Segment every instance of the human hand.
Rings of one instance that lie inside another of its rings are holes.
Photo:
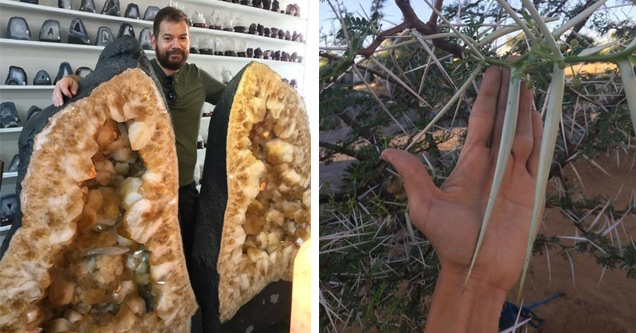
[[[384,151],[381,156],[396,168],[402,179],[409,201],[409,212],[412,223],[426,235],[439,256],[443,275],[463,285],[472,259],[487,203],[495,169],[508,93],[510,70],[492,67],[485,74],[477,98],[470,115],[466,141],[460,155],[456,168],[440,188],[436,187],[429,177],[426,169],[417,157],[402,151],[390,149]],[[530,225],[542,130],[541,118],[539,112],[532,112],[533,93],[522,84],[519,106],[518,121],[511,154],[481,249],[470,278],[475,284],[493,287],[505,293],[513,287],[519,277],[523,263]]]
[[[61,79],[56,83],[53,91],[52,98],[53,105],[57,107],[61,106],[64,102],[63,95],[70,98],[77,94],[79,86],[78,82],[70,76],[66,76]]]

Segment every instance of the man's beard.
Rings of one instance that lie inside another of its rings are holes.
[[[171,50],[164,53],[155,48],[156,56],[157,60],[161,66],[167,69],[172,70],[179,70],[183,65],[186,61],[188,56],[185,50],[181,51],[182,50]],[[170,56],[176,54],[180,54],[183,58],[179,61],[174,61],[170,60]]]

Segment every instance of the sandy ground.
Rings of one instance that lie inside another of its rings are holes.
[[[532,303],[549,297],[559,292],[564,292],[566,296],[535,309],[536,315],[546,320],[542,332],[636,332],[636,279],[627,279],[625,271],[617,269],[613,271],[608,269],[601,280],[602,267],[596,264],[595,259],[581,254],[573,256],[574,270],[574,283],[569,261],[557,255],[557,250],[552,250],[550,258],[551,265],[551,279],[549,274],[546,256],[535,256],[532,263],[533,275],[527,284],[526,303]],[[617,204],[620,209],[627,202],[632,189],[636,189],[636,170],[629,171],[635,154],[619,154],[621,167],[616,166],[616,152],[596,159],[597,163],[613,176],[609,178],[585,160],[576,161],[575,165],[586,189],[586,196],[597,194],[608,196],[615,195],[623,185]],[[567,219],[557,209],[549,209],[544,228],[541,232],[547,235],[574,235],[575,231],[571,220]],[[636,221],[633,217],[625,222],[625,228],[636,241]],[[569,166],[566,170],[566,176],[578,184],[578,179]],[[510,300],[514,299],[515,295],[510,295]],[[625,236],[621,239],[625,245]]]

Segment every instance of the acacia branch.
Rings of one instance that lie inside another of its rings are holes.
[[[369,46],[359,51],[358,54],[362,55],[369,58],[387,37],[395,35],[398,33],[412,28],[425,35],[433,35],[438,33],[436,21],[437,17],[434,10],[428,23],[422,22],[415,13],[408,0],[395,0],[396,4],[403,14],[403,22],[394,27],[381,32]],[[455,43],[453,43],[441,38],[435,38],[432,41],[435,46],[448,52],[457,57],[462,58],[464,53],[468,53],[462,47]],[[441,8],[443,0],[436,0],[435,5],[436,8]]]

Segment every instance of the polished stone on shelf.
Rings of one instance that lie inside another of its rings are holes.
[[[252,6],[258,8],[262,8],[262,0],[253,0],[252,2]]]
[[[31,33],[27,22],[24,18],[15,16],[10,18],[7,28],[6,34],[6,38],[12,39],[23,40],[31,40]]]
[[[130,36],[134,38],[135,37],[135,33],[133,28],[131,24],[127,23],[122,23],[120,26],[119,31],[117,37],[118,39],[124,36]]]
[[[19,155],[17,154],[15,154],[11,161],[11,162],[7,170],[7,172],[16,172],[18,171],[19,163]]]
[[[278,38],[282,40],[285,39],[285,33],[282,29],[278,31]]]
[[[290,62],[291,60],[290,56],[287,52],[283,51],[281,54],[280,60],[287,62]]]
[[[120,1],[118,0],[107,0],[104,4],[101,14],[113,16],[119,16],[121,15],[120,8]]]
[[[270,30],[270,34],[272,38],[278,38],[278,33],[279,29],[274,27],[271,27]],[[266,36],[269,37],[269,36],[266,32]]]
[[[93,72],[93,71],[91,68],[87,67],[79,67],[75,72],[75,74],[79,76],[83,79]]]
[[[254,50],[254,58],[261,58],[263,57],[263,53],[260,47]]]
[[[40,30],[39,37],[39,41],[50,42],[55,42],[60,43],[61,41],[60,25],[59,21],[51,19],[47,19],[43,24]]]
[[[157,13],[160,9],[159,7],[155,6],[148,6],[145,12],[144,16],[144,20],[153,21]]]
[[[271,11],[278,12],[280,8],[280,4],[278,0],[273,0],[271,7]]]
[[[5,85],[26,85],[27,81],[27,76],[25,71],[21,67],[15,66],[10,66],[9,72],[5,81]]]
[[[149,28],[145,28],[140,32],[139,37],[140,46],[145,50],[152,50],[151,38],[152,34]]]
[[[39,4],[39,1],[37,0],[20,0],[20,2],[32,4]]]
[[[124,17],[134,19],[140,19],[140,11],[138,5],[134,3],[130,3],[127,7],[124,14]]]
[[[275,60],[281,60],[281,51],[280,50],[273,52],[273,54],[272,59]]]
[[[72,9],[72,6],[73,0],[58,0],[58,8],[67,9]]]
[[[247,47],[246,52],[247,57],[252,58],[254,54],[254,52],[253,48],[248,48]]]
[[[263,9],[270,10],[271,8],[271,0],[262,0]]]
[[[27,112],[27,117],[25,121],[25,125],[28,122],[31,117],[42,111],[38,106],[34,105],[32,105]]]
[[[263,36],[268,37],[270,37],[270,32],[271,32],[269,28],[265,27],[264,29]]]
[[[240,3],[242,5],[251,6],[251,1],[249,0],[241,0]]]
[[[97,13],[95,4],[93,0],[82,0],[81,3],[79,10],[81,11],[93,13]]]
[[[10,225],[13,221],[16,216],[19,209],[19,202],[17,194],[8,194],[0,197],[0,219],[2,225]]]
[[[264,31],[265,27],[263,25],[259,24],[257,24],[257,31],[259,36],[263,36],[264,35]]]
[[[293,52],[290,57],[292,62],[296,62],[298,58],[298,56],[297,52]]]
[[[97,33],[96,44],[94,45],[101,46],[105,46],[112,42],[114,39],[112,32],[110,28],[106,26],[103,26],[98,29]]]
[[[5,102],[0,104],[0,128],[11,128],[20,127],[21,123],[17,113],[16,107],[13,102]]]
[[[35,85],[51,85],[51,79],[48,73],[44,70],[41,70],[36,73],[33,83]]]
[[[249,26],[248,31],[249,34],[255,34],[253,35],[257,34],[257,25],[254,23],[253,23]]]
[[[284,34],[284,39],[288,41],[291,41],[292,40],[292,36],[289,30],[286,30]]]
[[[76,17],[71,23],[69,30],[68,37],[68,43],[73,44],[87,45],[91,45],[88,33],[81,19]]]
[[[54,84],[64,77],[69,75],[73,73],[73,71],[71,65],[67,62],[62,62],[59,67],[59,69],[56,77],[54,81]]]

